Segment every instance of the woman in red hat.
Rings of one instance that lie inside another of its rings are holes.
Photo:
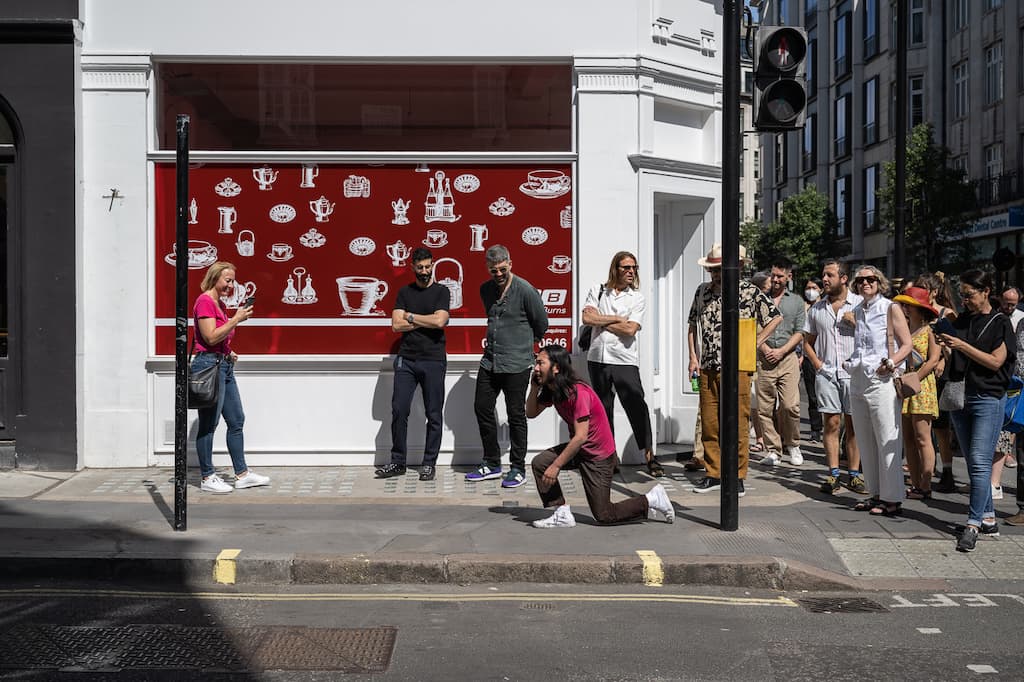
[[[902,410],[902,428],[905,454],[910,476],[911,487],[907,490],[907,499],[927,500],[931,498],[931,481],[934,473],[935,453],[932,437],[932,423],[938,416],[938,399],[934,371],[941,358],[941,350],[929,325],[938,315],[938,311],[929,303],[929,292],[923,288],[910,286],[901,294],[894,297],[893,301],[901,305],[907,318],[912,340],[913,350],[907,361],[904,373],[915,372],[920,381],[921,389],[919,393],[904,400]]]

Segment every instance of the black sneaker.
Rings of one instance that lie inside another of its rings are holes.
[[[932,486],[932,491],[943,493],[952,493],[956,492],[956,485],[953,477],[953,473],[951,469],[943,469],[939,482]]]
[[[390,463],[374,471],[377,478],[389,478],[404,475],[406,472],[406,466]]]
[[[436,471],[434,466],[430,465],[422,465],[419,472],[419,481],[431,481],[435,479]]]
[[[820,492],[828,494],[835,494],[839,492],[841,488],[840,480],[838,476],[828,475],[826,479],[819,488]]]
[[[964,530],[959,539],[956,546],[956,550],[964,553],[973,552],[975,549],[979,533],[979,529],[973,526],[967,526]]]
[[[982,522],[980,529],[980,534],[989,537],[999,537],[1000,535],[998,521],[990,524]]]
[[[738,497],[745,497],[745,492],[744,479],[739,479],[738,484]]]
[[[721,486],[720,479],[718,478],[706,477],[696,484],[693,490],[694,493],[707,493],[719,490]]]

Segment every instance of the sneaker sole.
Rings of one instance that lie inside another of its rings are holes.
[[[227,490],[214,490],[206,488],[199,488],[203,492],[213,494],[228,494],[234,491],[234,487]]]
[[[507,489],[511,489],[520,487],[525,484],[525,481],[513,483],[508,483],[503,481],[500,487]]]
[[[711,488],[693,488],[693,492],[697,494],[701,494],[719,491],[721,486],[716,486]]]
[[[498,479],[502,477],[501,472],[496,474],[483,476],[481,477],[471,477],[468,475],[466,476],[465,480],[469,482],[477,482],[489,480],[493,480]]]

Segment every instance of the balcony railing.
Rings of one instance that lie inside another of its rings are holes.
[[[1017,169],[997,175],[970,181],[974,187],[979,209],[998,205],[1024,198],[1024,168]]]

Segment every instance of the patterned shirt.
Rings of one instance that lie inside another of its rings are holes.
[[[698,286],[689,313],[688,324],[699,328],[700,338],[700,367],[705,370],[718,371],[721,366],[722,306],[721,292],[714,292],[710,282],[705,282]],[[758,326],[762,328],[781,314],[773,301],[761,289],[746,281],[739,281],[739,318],[755,318]]]

